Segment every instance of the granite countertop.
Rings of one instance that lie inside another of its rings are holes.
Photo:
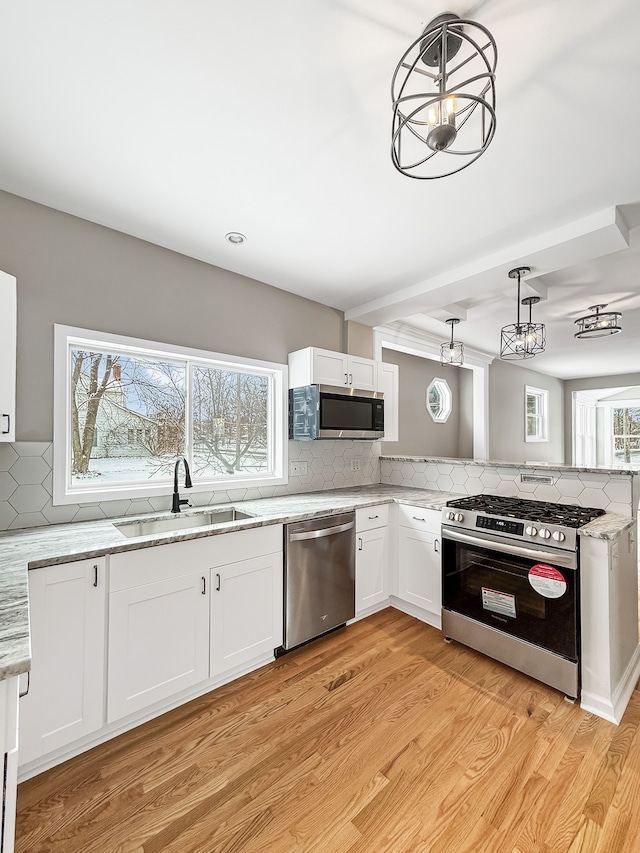
[[[127,538],[115,528],[114,523],[139,521],[168,515],[162,513],[48,526],[0,533],[0,680],[29,671],[31,659],[29,627],[27,570],[115,553],[268,525],[302,520],[318,516],[336,514],[358,508],[393,501],[418,505],[439,510],[452,495],[448,493],[383,485],[373,485],[269,498],[225,505],[214,505],[211,509],[235,506],[257,517],[225,523],[214,528],[202,527],[132,538]],[[198,507],[191,514],[203,513],[208,507]]]
[[[602,466],[584,467],[571,466],[561,463],[537,462],[532,461],[526,462],[519,462],[496,460],[482,460],[467,458],[459,458],[399,455],[384,454],[381,459],[385,460],[437,463],[459,466],[472,465],[529,470],[561,471],[566,472],[610,474],[632,476],[640,475],[640,467],[631,465],[627,466],[609,467]]]
[[[283,496],[194,509],[191,515],[234,505],[255,517],[221,524],[215,527],[199,527],[127,539],[113,524],[165,517],[167,513],[64,524],[0,533],[0,680],[29,671],[31,660],[29,625],[27,570],[164,544],[338,513],[382,503],[396,502],[440,510],[449,499],[460,496],[444,492],[381,484]],[[580,534],[612,540],[634,523],[633,519],[608,513],[580,529]]]

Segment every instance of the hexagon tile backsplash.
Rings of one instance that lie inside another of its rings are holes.
[[[11,444],[0,444],[0,530],[24,528],[60,523],[122,516],[170,509],[172,488],[168,487],[166,496],[146,499],[120,500],[58,506],[52,504],[53,482],[52,468],[53,448],[52,442],[18,442]],[[357,441],[325,441],[301,442],[289,441],[289,481],[287,485],[190,493],[190,500],[197,506],[360,485],[380,483],[379,443]],[[292,463],[302,463],[306,473],[292,473]]]
[[[466,460],[431,460],[381,457],[381,483],[450,492],[462,495],[471,495],[484,493],[518,497],[549,502],[601,508],[625,516],[635,515],[640,495],[640,473],[632,471],[613,473],[588,470],[527,466],[494,462],[473,462]]]

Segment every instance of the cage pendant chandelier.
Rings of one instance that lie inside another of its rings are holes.
[[[433,19],[402,56],[393,74],[391,90],[393,104],[392,161],[397,170],[410,177],[426,180],[449,176],[469,166],[483,154],[494,137],[496,122],[495,71],[497,60],[497,48],[491,33],[481,24],[446,11]]]
[[[462,342],[458,341],[454,341],[454,326],[461,322],[459,318],[450,318],[445,321],[451,328],[451,338],[449,342],[441,344],[440,351],[440,361],[441,365],[463,366],[464,362],[464,346]]]
[[[521,283],[521,278],[531,272],[529,267],[519,267],[508,271],[509,278],[517,278],[517,312],[516,323],[505,326],[501,331],[501,341],[500,358],[508,360],[527,359],[545,351],[546,342],[546,332],[544,324],[533,324],[531,317],[532,305],[540,301],[539,297],[527,297],[521,301],[520,297]],[[521,304],[529,306],[529,321],[521,322],[520,309]]]
[[[615,311],[606,312],[607,304],[599,304],[590,306],[588,315],[581,317],[574,321],[578,329],[573,336],[578,339],[587,338],[592,338],[608,336],[616,334],[623,330],[619,323],[621,316],[621,312]]]

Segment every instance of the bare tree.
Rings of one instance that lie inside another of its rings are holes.
[[[99,380],[99,368],[104,354],[91,352],[75,351],[71,354],[73,359],[72,380],[72,474],[86,474],[88,470],[95,433],[97,413],[102,399],[109,385],[113,367],[119,359],[110,355],[105,355],[105,366],[103,376]],[[81,430],[79,411],[81,407],[87,409]]]

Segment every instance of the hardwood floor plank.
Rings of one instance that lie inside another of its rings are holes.
[[[566,702],[561,694],[458,644],[445,644],[440,632],[390,608],[281,657],[272,664],[197,699],[19,786],[17,853],[347,853],[613,853],[639,853],[640,834],[640,692],[636,689],[619,728]]]

